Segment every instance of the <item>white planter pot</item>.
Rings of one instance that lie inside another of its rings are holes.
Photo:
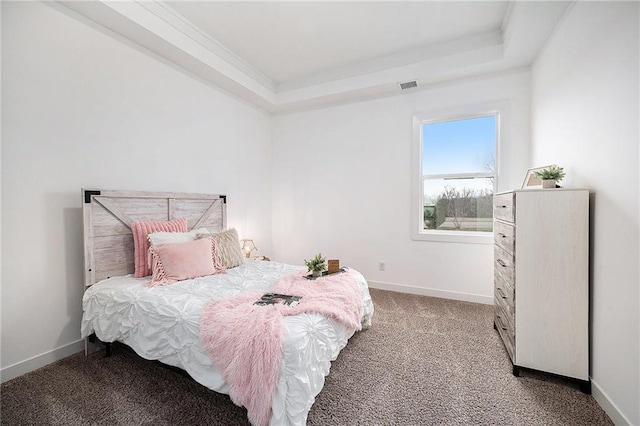
[[[549,180],[542,180],[542,187],[545,188],[555,188],[556,186],[556,180],[551,179]]]

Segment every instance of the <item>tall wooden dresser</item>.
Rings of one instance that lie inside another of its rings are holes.
[[[589,365],[589,196],[588,190],[566,189],[533,189],[498,193],[494,197],[494,302],[495,306],[494,327],[499,333],[513,364],[513,374],[518,376],[521,368],[533,369],[571,378],[579,382],[583,391],[590,394]]]

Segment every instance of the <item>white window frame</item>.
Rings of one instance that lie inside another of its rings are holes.
[[[428,178],[487,177],[494,177],[494,194],[498,188],[500,144],[504,142],[505,132],[505,123],[508,123],[508,101],[502,101],[492,102],[438,110],[420,112],[413,115],[412,150],[412,173],[411,240],[481,244],[493,244],[493,232],[471,231],[431,230],[424,230],[424,202],[423,179]],[[449,121],[454,121],[496,115],[495,173],[474,173],[436,174],[422,174],[422,156],[423,152],[422,137],[422,126],[426,124]]]

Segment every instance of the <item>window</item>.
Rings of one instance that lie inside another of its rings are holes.
[[[493,227],[493,197],[496,175],[496,155],[500,130],[500,110],[486,107],[467,108],[451,115],[422,114],[414,116],[414,159],[416,178],[414,195],[413,234],[414,239],[447,241],[491,243]]]

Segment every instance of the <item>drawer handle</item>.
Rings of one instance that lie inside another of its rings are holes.
[[[506,299],[507,299],[506,295],[505,295],[500,287],[497,287],[496,289],[499,294],[501,298]]]
[[[497,316],[498,320],[500,321],[498,321],[500,324],[500,328],[501,326],[502,330],[505,330],[506,332],[507,329],[508,328],[503,325],[502,319],[498,314]]]
[[[496,262],[503,267],[507,267],[507,266],[501,259],[497,259]]]
[[[497,208],[505,208],[506,210],[507,206],[505,205],[496,205]]]
[[[505,238],[507,237],[506,235],[502,233],[498,233],[498,234],[501,238]]]

